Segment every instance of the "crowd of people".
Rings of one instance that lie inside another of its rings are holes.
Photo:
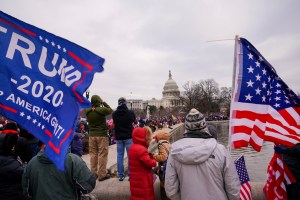
[[[239,180],[231,158],[226,148],[216,142],[216,132],[206,126],[205,117],[195,109],[191,110],[186,117],[159,117],[148,119],[137,118],[132,110],[127,109],[125,97],[118,98],[118,108],[114,111],[99,95],[92,95],[91,100],[91,107],[85,110],[86,120],[79,119],[75,129],[69,151],[66,156],[65,163],[65,171],[58,170],[45,153],[46,146],[37,138],[19,125],[2,117],[0,119],[0,199],[79,199],[84,194],[91,192],[94,188],[97,180],[101,182],[111,178],[111,174],[107,171],[108,151],[108,146],[115,143],[117,147],[117,174],[119,181],[123,181],[127,175],[130,184],[131,199],[154,199],[154,184],[156,177],[159,177],[161,199],[200,199],[198,195],[205,196],[209,199],[214,196],[220,199],[239,199]],[[169,141],[169,131],[174,124],[185,122],[186,132],[184,137],[171,145]],[[81,157],[87,149],[90,156],[90,170]],[[124,159],[125,149],[128,157],[128,165],[127,174],[124,165]],[[157,151],[150,151],[149,146],[153,142]],[[52,187],[48,187],[45,183],[51,183]],[[111,115],[111,120],[106,119]]]
[[[107,169],[109,145],[116,144],[117,150],[117,175],[119,181],[124,181],[127,176],[130,184],[131,200],[142,199],[155,200],[154,183],[157,177],[159,178],[161,199],[165,200],[174,199],[178,200],[209,199],[228,199],[232,200],[240,198],[240,181],[234,163],[228,150],[222,145],[217,142],[217,132],[215,127],[206,123],[207,118],[193,107],[185,117],[159,117],[148,119],[137,118],[133,111],[128,109],[126,105],[126,99],[122,97],[118,99],[118,108],[114,111],[99,95],[92,95],[91,100],[91,107],[85,110],[86,116],[78,120],[70,147],[65,159],[65,171],[59,171],[45,153],[46,146],[36,137],[17,123],[0,116],[0,199],[79,199],[90,192],[95,188],[97,180],[101,182],[111,178],[111,175]],[[284,155],[285,161],[295,176],[296,180],[299,180],[299,174],[295,167],[299,156],[299,144],[294,147],[275,146],[275,152]],[[184,123],[185,131],[183,137],[172,144],[169,141],[170,135],[169,131],[176,123]],[[287,187],[288,195],[294,198],[299,198],[298,182]],[[85,152],[90,154],[90,169],[81,157]],[[128,169],[126,169],[124,157],[126,149]],[[110,120],[106,119],[111,116]]]
[[[90,171],[85,162],[80,158],[82,154],[81,141],[79,136],[75,131],[73,140],[70,145],[70,149],[66,156],[65,163],[65,171],[60,171],[49,159],[45,153],[46,146],[36,137],[17,123],[4,118],[4,117],[0,115],[0,199],[10,200],[35,199],[80,199],[82,195],[91,192],[94,188],[96,184],[97,175]]]

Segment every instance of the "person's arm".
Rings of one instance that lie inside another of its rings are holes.
[[[241,188],[240,182],[235,165],[232,159],[228,150],[224,148],[224,150],[226,153],[225,161],[224,166],[224,184],[226,193],[229,200],[239,200],[240,198],[240,186]]]
[[[300,143],[296,144],[295,146],[291,147],[287,147],[285,154],[290,155],[296,157],[300,157]]]
[[[150,157],[150,155],[147,150],[148,149],[146,149],[142,151],[140,155],[140,160],[142,161],[143,165],[144,165],[149,168],[156,167],[156,161]]]
[[[29,181],[30,183],[28,168],[29,170],[29,165],[27,165],[24,170],[22,177],[22,181],[21,185],[22,183],[23,194],[29,199],[30,199],[33,197],[31,196],[32,192],[30,190]]]
[[[164,185],[166,194],[170,199],[175,200],[180,200],[181,198],[180,188],[180,184],[177,173],[175,167],[174,160],[171,154],[170,153],[168,160],[166,170],[165,180],[165,184]]]
[[[162,144],[158,144],[158,152],[159,150],[158,154],[154,154],[153,157],[157,162],[163,162],[167,160],[168,156],[168,153],[170,152],[166,152],[170,150],[168,149],[167,149],[166,145]]]
[[[102,103],[103,107],[96,107],[95,110],[100,113],[104,115],[108,115],[112,113],[113,111],[109,105],[105,102],[103,101]]]
[[[91,192],[95,187],[97,178],[97,175],[91,172],[84,161],[79,157],[74,155],[72,158],[73,171],[72,175],[78,189],[82,191],[82,193],[86,194]]]

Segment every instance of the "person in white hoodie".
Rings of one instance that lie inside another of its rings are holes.
[[[166,171],[165,182],[165,190],[168,197],[173,200],[238,200],[240,197],[240,181],[233,161],[228,150],[223,145],[219,144],[209,131],[203,114],[194,108],[186,115],[185,124],[186,131],[183,139],[181,139],[172,144],[171,151],[169,155]]]

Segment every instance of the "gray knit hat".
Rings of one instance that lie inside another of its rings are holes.
[[[206,128],[207,126],[204,115],[197,110],[198,109],[192,108],[188,114],[186,115],[185,122],[185,129],[188,131],[199,131]]]

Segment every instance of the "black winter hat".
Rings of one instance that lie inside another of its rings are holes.
[[[120,97],[118,100],[118,104],[119,106],[125,104],[126,104],[126,99],[124,97]]]

